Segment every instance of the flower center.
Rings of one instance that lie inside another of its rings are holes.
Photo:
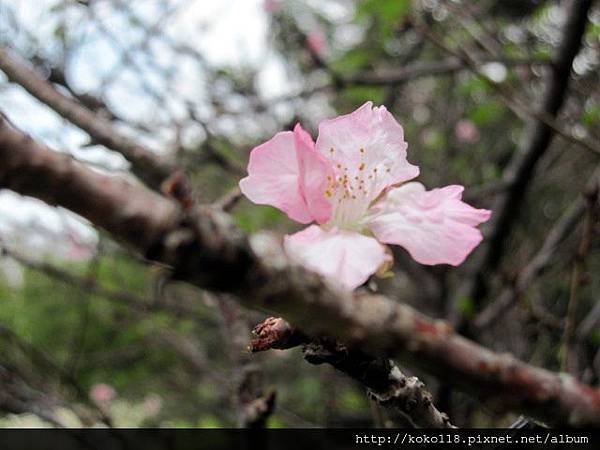
[[[326,197],[332,202],[333,210],[331,219],[324,225],[328,228],[334,226],[345,229],[360,231],[364,228],[364,221],[367,212],[373,200],[378,196],[383,174],[390,171],[389,164],[383,163],[369,165],[364,159],[366,151],[363,147],[359,149],[361,160],[348,163],[338,160],[334,162],[335,175],[326,177],[329,183],[325,192]],[[334,155],[336,150],[332,147],[329,154]]]

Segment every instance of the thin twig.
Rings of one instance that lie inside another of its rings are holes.
[[[103,423],[109,426],[112,426],[112,418],[92,401],[78,381],[57,364],[53,360],[50,356],[23,339],[15,332],[5,325],[0,324],[0,337],[12,343],[31,359],[40,370],[54,374],[60,383],[70,389],[80,401],[89,406],[98,416]]]
[[[375,86],[380,85],[395,85],[423,77],[447,75],[466,70],[473,70],[465,64],[464,60],[456,56],[452,56],[444,60],[440,61],[414,63],[407,67],[375,71],[371,73],[365,73],[341,78],[342,85],[371,85]],[[484,55],[472,57],[472,61],[479,71],[482,65],[490,62],[499,62],[509,67],[514,66],[548,65],[550,61],[543,59],[498,57]]]
[[[541,275],[552,262],[559,246],[572,232],[573,228],[584,213],[585,209],[583,200],[574,201],[549,231],[541,247],[526,265],[518,271],[518,274],[513,284],[504,288],[499,295],[482,310],[475,318],[472,325],[476,329],[483,330],[493,323],[512,306],[516,303],[518,299],[531,285],[536,278]]]
[[[239,187],[236,187],[232,189],[220,198],[216,200],[213,204],[213,206],[222,210],[226,212],[230,212],[235,206],[243,197],[242,193]]]
[[[369,397],[378,404],[399,412],[415,426],[425,428],[454,428],[447,415],[441,412],[433,405],[432,396],[425,388],[423,383],[415,377],[409,377],[402,373],[393,361],[386,358],[376,358],[354,349],[350,349],[330,338],[311,339],[281,318],[270,317],[254,328],[255,337],[250,345],[250,350],[254,352],[272,349],[288,349],[302,344],[305,361],[314,364],[326,363],[356,380],[366,387]]]
[[[128,291],[114,289],[103,287],[94,277],[84,277],[73,274],[54,265],[45,262],[35,261],[10,249],[0,241],[0,255],[4,254],[26,267],[41,273],[53,279],[69,285],[75,287],[83,292],[101,297],[120,305],[126,306],[141,312],[154,311],[163,311],[172,313],[182,317],[187,316],[192,316],[197,313],[195,309],[188,307],[182,303],[151,302]]]
[[[578,373],[578,365],[576,349],[576,330],[578,322],[580,295],[580,291],[583,281],[585,269],[585,262],[591,248],[595,233],[595,229],[600,218],[600,212],[598,204],[598,198],[599,186],[595,182],[586,193],[586,200],[587,208],[583,227],[581,240],[574,259],[571,277],[570,294],[566,317],[565,327],[561,352],[561,368],[576,377]]]

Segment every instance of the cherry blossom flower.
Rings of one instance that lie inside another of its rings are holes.
[[[281,8],[281,1],[279,0],[264,0],[263,4],[263,8],[265,12],[273,14],[274,13],[278,12]]]
[[[306,40],[308,46],[311,52],[321,57],[325,55],[327,48],[327,42],[326,37],[322,30],[317,29],[308,33]]]
[[[461,201],[463,186],[453,185],[428,191],[421,183],[410,181],[419,175],[419,168],[407,161],[407,148],[402,127],[383,106],[377,107],[368,102],[353,112],[321,123],[316,143],[298,123],[293,131],[279,132],[271,139],[251,151],[247,177],[239,182],[244,195],[254,203],[271,205],[281,210],[294,220],[303,224],[315,223],[301,231],[284,237],[284,249],[292,259],[348,289],[354,289],[362,284],[382,267],[390,263],[390,252],[385,244],[401,245],[419,263],[428,265],[443,264],[459,265],[482,240],[482,233],[475,227],[490,218],[490,211],[475,208]]]
[[[116,392],[113,387],[105,383],[99,383],[92,386],[90,390],[90,396],[93,401],[97,404],[103,405],[107,405],[111,403],[116,397]]]
[[[471,143],[476,142],[479,138],[479,131],[476,125],[470,120],[466,119],[461,119],[463,120],[458,121],[455,127],[455,134],[457,138],[460,142],[467,143]]]

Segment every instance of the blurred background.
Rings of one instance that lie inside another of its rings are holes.
[[[461,332],[491,348],[556,371],[564,369],[589,384],[598,385],[600,374],[600,333],[597,175],[600,128],[600,8],[592,8],[583,42],[574,62],[567,96],[553,130],[559,135],[540,151],[531,169],[519,181],[522,190],[512,191],[510,167],[530,146],[531,130],[563,32],[566,2],[545,0],[504,1],[384,0],[0,0],[0,42],[62,91],[162,155],[176,158],[190,176],[200,203],[226,202],[239,227],[250,234],[266,230],[282,235],[299,228],[274,208],[254,205],[236,194],[237,183],[244,174],[250,149],[299,121],[315,135],[320,120],[349,112],[368,100],[385,105],[404,127],[409,161],[422,167],[420,180],[429,188],[451,184],[465,184],[467,201],[476,206],[494,209],[499,200],[508,199],[508,225],[494,231],[491,248],[477,250],[461,268],[419,266],[402,249],[396,250],[393,278],[372,280],[368,286],[433,316],[450,320]],[[276,395],[275,407],[266,420],[270,427],[406,425],[404,421],[370,403],[363,388],[328,366],[313,366],[303,360],[301,349],[248,354],[249,331],[266,316],[239,309],[234,301],[170,282],[165,268],[148,264],[76,215],[6,191],[0,191],[0,426],[91,425],[213,427],[248,426],[247,398]],[[0,73],[0,107],[19,128],[97,170],[134,179],[125,158],[101,145]],[[507,426],[517,417],[499,413],[426,374],[418,373],[435,396],[437,406],[459,426]]]

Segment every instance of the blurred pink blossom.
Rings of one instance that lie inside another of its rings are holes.
[[[457,138],[460,142],[467,143],[472,143],[477,141],[480,136],[479,131],[477,127],[471,120],[466,119],[462,119],[457,122],[455,129],[455,134]]]
[[[277,12],[281,9],[282,5],[281,4],[281,0],[264,0],[263,4],[263,8],[265,12],[270,13],[272,14]]]
[[[464,188],[457,184],[427,191],[421,183],[408,181],[419,175],[419,168],[408,162],[402,127],[384,107],[374,107],[370,101],[352,113],[321,122],[316,143],[299,124],[291,131],[277,133],[273,138],[252,150],[248,167],[249,176],[240,181],[241,191],[254,203],[276,206],[294,220],[303,224],[316,223],[297,233],[284,237],[284,248],[291,258],[348,289],[355,289],[391,260],[385,244],[395,244],[404,247],[417,262],[428,265],[443,264],[460,265],[483,238],[476,226],[490,218],[490,211],[473,208],[461,200]]]
[[[318,29],[309,32],[306,39],[307,44],[310,50],[315,54],[319,56],[323,56],[326,52],[327,48],[327,42],[326,37],[322,30]]]
[[[90,390],[90,398],[96,403],[102,405],[106,405],[116,398],[116,392],[113,387],[107,384],[103,383],[98,383],[93,386]]]
[[[74,261],[86,261],[90,259],[93,255],[92,249],[85,245],[75,242],[70,244],[66,255],[69,260]]]
[[[94,249],[87,243],[82,240],[82,238],[72,231],[68,231],[67,236],[68,247],[67,251],[66,256],[69,260],[76,261],[87,261],[92,257],[94,253]]]
[[[150,416],[154,416],[158,415],[163,405],[163,401],[161,397],[157,394],[150,394],[145,398],[143,403],[143,407],[146,413]]]

